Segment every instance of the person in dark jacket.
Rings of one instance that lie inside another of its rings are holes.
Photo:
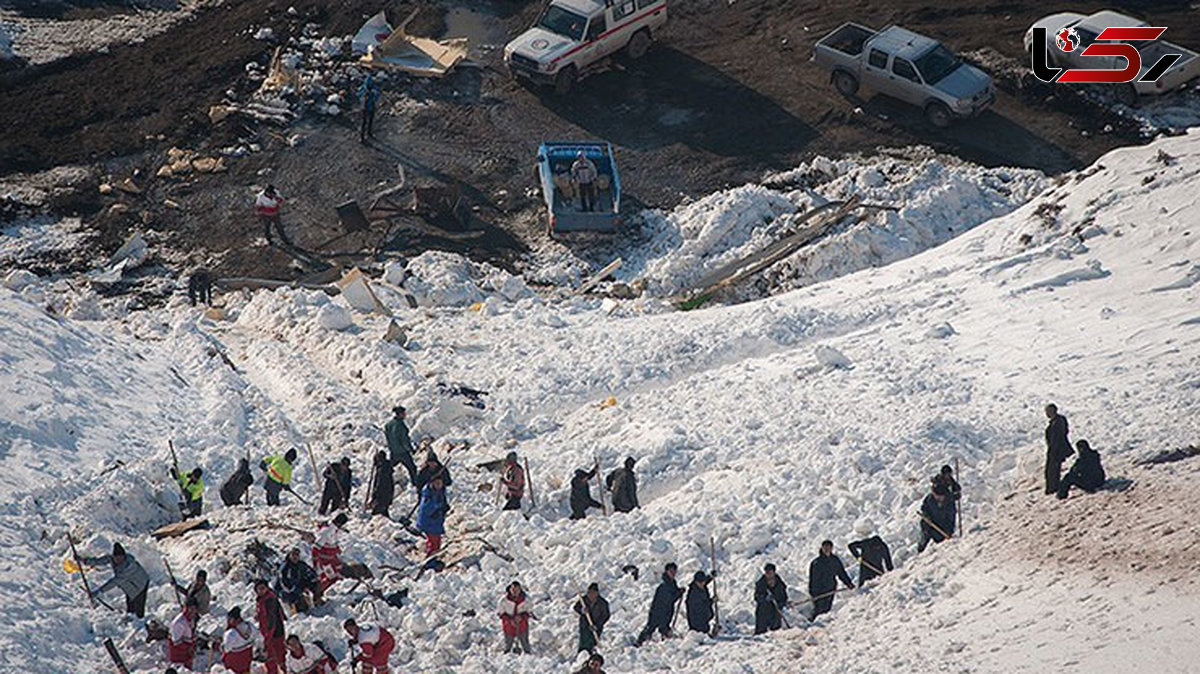
[[[581,469],[577,469],[571,481],[570,504],[571,513],[570,518],[574,520],[585,519],[587,508],[601,508],[602,504],[591,497],[590,489],[591,480],[596,476],[597,468],[593,467],[592,471],[585,471]]]
[[[441,476],[436,476],[423,488],[417,511],[416,529],[425,536],[425,549],[427,556],[431,556],[441,551],[441,542],[445,532],[445,519],[450,509],[445,484]]]
[[[688,590],[686,600],[688,626],[690,630],[710,634],[712,629],[711,623],[714,616],[713,601],[708,589],[711,576],[702,571],[697,571]]]
[[[337,510],[346,510],[349,506],[350,491],[352,478],[349,458],[345,457],[339,462],[330,462],[323,471],[324,484],[318,512],[321,516]]]
[[[226,506],[240,505],[243,497],[247,492],[249,487],[253,485],[254,479],[249,468],[248,459],[242,458],[235,473],[226,480],[219,491],[221,499]]]
[[[948,465],[943,465],[939,473],[931,481],[931,488],[940,484],[945,487],[949,496],[955,501],[959,501],[961,497],[961,486],[957,481],[952,467]]]
[[[628,456],[623,467],[616,470],[609,474],[606,479],[606,487],[612,494],[613,509],[618,512],[629,512],[640,507],[637,498],[637,484],[634,472],[635,459]]]
[[[1058,413],[1056,405],[1048,404],[1044,410],[1049,421],[1045,432],[1045,436],[1047,448],[1045,470],[1045,494],[1057,494],[1059,487],[1062,464],[1073,452],[1069,439],[1069,426],[1066,418]]]
[[[392,470],[392,466],[386,453],[380,450],[374,460],[374,480],[371,486],[371,515],[382,515],[389,518],[389,509],[394,501],[395,493],[394,477]]]
[[[635,645],[639,646],[646,642],[656,630],[665,638],[672,636],[671,625],[675,612],[675,608],[684,591],[676,584],[677,566],[674,562],[667,564],[661,577],[661,582],[654,593],[647,624],[637,638]]]
[[[1078,457],[1067,475],[1061,480],[1057,494],[1059,499],[1066,499],[1071,486],[1078,487],[1088,493],[1093,493],[1102,487],[1107,478],[1101,463],[1100,455],[1096,450],[1092,449],[1086,440],[1080,440],[1075,444],[1078,451]]]
[[[866,582],[894,569],[889,547],[878,535],[849,543],[848,548],[854,558],[859,561],[859,588],[863,587]]]
[[[920,526],[922,535],[922,539],[918,547],[918,552],[922,552],[930,541],[941,543],[954,534],[957,514],[956,504],[949,496],[944,486],[938,485],[925,498],[922,505]]]
[[[822,542],[819,551],[819,555],[811,562],[808,589],[813,605],[812,620],[831,610],[839,578],[850,590],[855,587],[846,571],[842,562],[834,553],[834,547],[832,541],[827,540]]]
[[[435,452],[431,450],[427,454],[424,464],[414,478],[412,483],[419,494],[432,480],[436,476],[441,477],[446,487],[452,486],[453,481],[447,466],[440,461]]]
[[[288,554],[281,568],[279,580],[276,587],[279,598],[283,601],[292,605],[298,613],[307,613],[310,607],[305,592],[311,593],[313,605],[321,605],[321,587],[317,573],[306,563],[301,559],[299,549],[293,548]]]
[[[267,674],[283,674],[286,670],[285,623],[284,613],[276,595],[269,587],[267,580],[256,580],[254,587],[256,596],[256,616],[259,626],[259,630],[264,642],[265,664]]]
[[[406,422],[406,410],[401,404],[393,408],[394,416],[385,426],[385,435],[389,449],[391,463],[393,467],[397,465],[404,465],[409,475],[410,483],[415,477],[417,470],[413,456],[413,446],[410,436],[410,432]]]
[[[764,567],[764,573],[757,581],[755,585],[755,634],[762,634],[768,631],[779,630],[782,626],[782,609],[788,605],[788,598],[786,585],[777,574],[775,564],[767,563]]]
[[[599,653],[593,653],[580,669],[573,674],[605,674],[603,669],[604,659]]]
[[[84,557],[80,559],[81,563],[88,566],[111,565],[114,576],[97,588],[91,591],[91,597],[96,597],[113,587],[118,587],[126,596],[126,611],[142,619],[145,614],[145,605],[149,582],[149,576],[133,555],[128,554],[120,543],[113,543],[112,554],[95,557]]]
[[[503,509],[507,511],[514,510],[520,511],[526,483],[526,476],[516,452],[509,451],[501,468],[500,484],[505,501]]]
[[[211,589],[207,584],[207,571],[199,568],[196,572],[193,582],[187,586],[176,584],[177,591],[182,592],[185,603],[194,602],[199,616],[207,615],[210,610],[212,599]]]
[[[579,644],[577,652],[586,651],[594,653],[605,625],[611,617],[609,603],[600,595],[597,583],[592,583],[587,587],[587,592],[578,599],[574,605],[574,610],[579,616]]]

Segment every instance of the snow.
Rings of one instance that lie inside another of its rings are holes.
[[[454,477],[447,540],[452,546],[482,538],[515,561],[486,552],[473,563],[412,581],[380,564],[412,571],[421,559],[401,525],[355,512],[343,541],[346,557],[372,565],[385,592],[408,587],[411,601],[398,610],[339,583],[317,615],[289,620],[287,628],[343,654],[342,618],[378,620],[399,637],[393,665],[405,671],[561,672],[576,662],[573,598],[595,580],[615,614],[601,641],[608,671],[794,672],[909,671],[917,672],[1182,671],[1200,655],[1194,638],[1199,533],[1192,512],[1200,463],[1136,469],[1130,462],[1149,450],[1193,443],[1200,430],[1198,284],[1182,283],[1200,261],[1194,218],[1200,185],[1200,132],[1106,154],[1095,166],[1051,184],[1035,174],[908,157],[814,165],[824,197],[900,201],[900,209],[827,246],[823,264],[778,277],[778,286],[798,288],[761,299],[682,313],[653,297],[625,301],[537,296],[507,272],[431,252],[388,274],[419,300],[416,310],[387,282],[373,286],[393,316],[359,312],[352,330],[327,329],[320,316],[346,312],[345,300],[298,288],[224,295],[226,320],[213,321],[178,300],[158,310],[105,312],[89,322],[52,315],[22,293],[0,288],[0,331],[6,344],[0,374],[0,537],[7,545],[0,573],[0,667],[23,672],[106,671],[99,640],[111,635],[135,672],[162,671],[161,645],[145,643],[136,621],[85,604],[77,580],[61,570],[68,529],[92,555],[121,540],[153,577],[149,613],[167,622],[173,613],[162,557],[181,578],[208,568],[216,609],[199,627],[216,630],[226,609],[253,605],[246,548],[256,539],[281,552],[300,543],[284,523],[310,530],[318,519],[287,494],[285,507],[268,512],[256,485],[251,508],[222,508],[215,490],[239,460],[298,446],[297,491],[317,495],[308,447],[319,464],[348,455],[363,483],[393,404],[407,405],[416,438],[432,433],[444,459],[451,441],[471,441],[448,456]],[[683,236],[632,265],[658,271],[659,290],[683,284],[692,272],[673,255],[709,269],[814,199],[790,176],[765,186],[737,188],[660,217]],[[807,564],[825,537],[842,553],[854,533],[877,533],[891,544],[898,570],[866,589],[838,597],[834,612],[803,628],[802,606],[787,610],[793,629],[752,637],[752,585],[765,561],[775,562],[796,600],[803,600]],[[677,561],[683,578],[709,566],[709,536],[715,538],[723,637],[696,636],[632,647],[663,563]],[[1133,481],[1129,488],[1057,501],[1039,494],[1044,403],[1053,400],[1103,456],[1110,475]],[[568,477],[598,458],[606,472],[636,456],[642,508],[632,513],[567,520]],[[955,458],[962,464],[967,536],[916,555],[915,512],[933,472]],[[170,438],[184,467],[202,465],[208,482],[205,513],[216,528],[154,543],[146,532],[171,520],[175,492],[166,475]],[[513,578],[523,582],[540,611],[532,629],[533,657],[499,656],[498,596]],[[475,467],[512,449],[529,458],[538,505],[527,514],[497,512],[492,474]],[[408,349],[382,339],[391,319],[406,326]],[[482,411],[453,389],[462,385],[486,392]],[[406,512],[413,498],[401,481],[394,516]],[[866,242],[906,240],[874,251]],[[48,297],[63,289],[38,280]],[[638,581],[620,570],[636,564]]]

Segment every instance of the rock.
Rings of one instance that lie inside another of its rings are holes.
[[[945,339],[954,335],[957,334],[953,327],[948,323],[943,322],[929,328],[926,332],[926,336],[933,339]]]
[[[383,277],[384,282],[397,287],[402,287],[406,276],[405,265],[397,261],[390,261],[385,265]]]
[[[326,329],[340,331],[348,329],[354,325],[353,321],[348,311],[336,304],[330,303],[321,307],[317,313],[316,318],[320,326]]]
[[[850,369],[852,364],[849,358],[835,348],[825,345],[820,345],[814,350],[814,354],[819,364],[826,369]]]
[[[19,292],[23,290],[27,287],[37,282],[39,277],[35,274],[27,270],[21,269],[14,269],[5,276],[3,282],[4,287],[14,291]]]
[[[254,39],[265,41],[272,41],[274,38],[274,33],[272,29],[268,27],[264,27],[257,30],[254,35]]]

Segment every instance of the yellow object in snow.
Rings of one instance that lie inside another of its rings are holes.
[[[483,307],[483,302],[478,302],[470,305],[469,310],[477,313],[481,311]]]
[[[78,573],[80,569],[73,559],[67,558],[63,560],[63,567],[64,571],[70,574]]]
[[[613,396],[608,396],[600,405],[600,409],[606,409],[618,405],[617,399]]]

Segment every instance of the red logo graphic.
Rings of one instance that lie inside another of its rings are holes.
[[[1056,43],[1060,50],[1067,52],[1072,52],[1079,46],[1079,36],[1073,27],[1065,27],[1056,34]]]
[[[1108,27],[1101,31],[1094,41],[1079,52],[1078,57],[1120,57],[1108,61],[1112,66],[1108,68],[1083,69],[1079,68],[1067,69],[1051,66],[1047,54],[1047,30],[1043,27],[1034,27],[1033,32],[1033,46],[1031,53],[1033,75],[1044,82],[1116,84],[1134,82],[1153,83],[1160,79],[1167,70],[1181,58],[1182,54],[1163,54],[1146,73],[1139,78],[1142,68],[1141,54],[1132,43],[1153,43],[1166,31],[1165,27],[1144,27]],[[1062,52],[1069,53],[1076,51],[1080,45],[1080,38],[1073,27],[1064,27],[1054,34],[1055,43]],[[1063,62],[1060,57],[1056,62]]]

